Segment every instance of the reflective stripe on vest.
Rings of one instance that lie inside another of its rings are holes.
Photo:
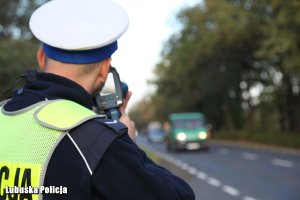
[[[58,100],[54,101],[45,101],[16,112],[5,112],[2,105],[0,116],[0,200],[17,199],[34,199],[32,200],[42,199],[40,188],[43,183],[48,162],[53,152],[57,145],[70,129],[79,125],[89,119],[99,117],[98,115],[84,107],[71,101],[63,100]],[[10,194],[8,188],[19,189],[16,194]],[[32,194],[31,192],[37,192],[37,194]],[[29,189],[33,189],[28,192]]]

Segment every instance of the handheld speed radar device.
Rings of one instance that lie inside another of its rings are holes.
[[[106,114],[108,118],[116,120],[118,120],[121,115],[118,109],[118,107],[122,105],[124,99],[128,91],[128,87],[126,83],[122,82],[121,81],[118,73],[115,68],[111,66],[108,74],[107,79],[103,87],[99,93],[95,98],[96,103],[98,107],[99,113],[104,114]]]

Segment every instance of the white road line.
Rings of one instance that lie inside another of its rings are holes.
[[[184,163],[181,163],[183,164],[179,166],[184,170],[187,171],[190,167],[188,164]]]
[[[175,157],[168,155],[156,150],[150,149],[154,152],[159,156],[164,159],[174,164],[187,172],[192,175],[196,176],[198,179],[207,181],[207,183],[215,187],[221,187],[222,185],[221,181],[215,178],[211,177],[210,177],[205,173],[201,171],[199,171],[195,168],[180,160],[175,158]],[[231,186],[225,185],[222,188],[223,191],[228,194],[232,196],[239,196],[240,194],[239,190]],[[281,166],[290,167],[294,165],[292,162],[276,158],[272,160],[273,164]],[[257,159],[257,155],[245,152],[243,154],[243,158],[253,160]],[[230,153],[229,149],[223,148],[219,150],[221,154],[226,155]],[[254,198],[249,196],[245,196],[242,200],[258,200]]]
[[[228,155],[229,154],[229,150],[225,148],[221,148],[219,152],[221,153],[219,154]]]
[[[208,183],[209,184],[215,187],[220,187],[221,186],[221,182],[217,179],[210,177],[209,177],[207,181]]]
[[[227,185],[226,185],[222,187],[222,190],[226,193],[232,196],[239,196],[240,194],[239,190],[237,190],[237,189]]]
[[[198,178],[202,180],[206,180],[208,176],[207,175],[206,173],[199,171],[198,172],[196,175],[197,177]]]
[[[183,162],[179,160],[175,160],[174,164],[179,167],[183,165]]]
[[[173,163],[175,159],[174,158],[170,156],[165,154],[161,154],[162,158],[168,161]]]
[[[274,165],[288,168],[292,168],[294,165],[294,163],[290,161],[276,158],[272,159],[271,163]]]
[[[249,196],[246,196],[242,199],[245,200],[258,200],[254,198]]]
[[[188,172],[188,173],[192,175],[196,175],[198,171],[196,171],[198,170],[193,167],[191,167],[187,170]]]
[[[248,160],[254,161],[257,160],[258,156],[255,154],[247,152],[243,152],[242,155],[242,157]]]

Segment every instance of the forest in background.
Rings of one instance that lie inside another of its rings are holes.
[[[6,1],[2,0],[0,3],[0,101],[4,99],[9,98],[10,90],[14,85],[15,80],[19,77],[19,75],[27,69],[37,69],[36,52],[39,46],[39,42],[33,38],[28,25],[30,16],[35,9],[44,1],[42,0],[38,0],[34,1],[30,0],[12,0]]]
[[[148,81],[157,88],[156,92],[150,97],[142,101],[131,111],[131,115],[135,120],[138,127],[144,127],[148,121],[158,120],[162,122],[168,119],[168,114],[176,112],[203,112],[206,116],[209,123],[213,125],[215,131],[230,132],[239,131],[267,133],[271,132],[282,133],[295,133],[300,134],[300,19],[300,1],[296,0],[283,1],[279,0],[205,0],[204,2],[194,7],[181,10],[177,15],[177,20],[182,26],[181,30],[173,34],[165,44],[161,52],[161,58],[155,69],[155,78]]]

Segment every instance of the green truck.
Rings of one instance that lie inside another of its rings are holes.
[[[194,150],[198,149],[209,150],[209,141],[211,134],[209,128],[206,124],[204,114],[199,112],[194,112],[190,113],[174,113],[169,115],[169,129],[166,137],[166,141],[167,149],[172,151],[181,149]]]

